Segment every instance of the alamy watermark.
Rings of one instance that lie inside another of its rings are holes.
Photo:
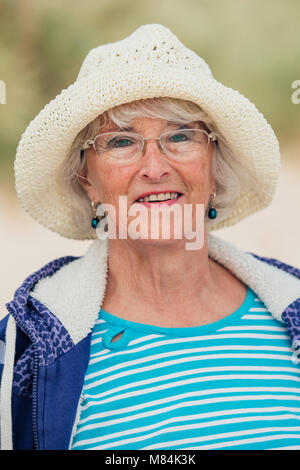
[[[4,81],[2,80],[0,80],[0,104],[6,104],[6,85]]]
[[[96,214],[100,220],[96,229],[97,237],[100,239],[110,238],[111,239],[132,239],[171,240],[175,239],[194,240],[185,242],[185,250],[198,250],[204,247],[204,228],[205,208],[205,204],[182,204],[174,203],[170,205],[166,203],[153,203],[151,207],[148,207],[142,203],[135,203],[128,208],[127,201],[127,196],[119,196],[118,216],[114,205],[107,203],[103,203],[97,207]]]
[[[295,104],[299,104],[300,102],[300,80],[296,80],[292,83],[291,88],[293,89],[297,89],[292,93],[291,100],[294,105]]]

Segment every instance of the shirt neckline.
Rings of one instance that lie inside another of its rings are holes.
[[[147,324],[139,323],[123,319],[112,314],[106,311],[101,308],[99,315],[104,321],[114,326],[120,327],[124,330],[129,329],[149,333],[155,333],[172,336],[194,336],[201,335],[208,332],[215,331],[226,326],[228,326],[239,319],[243,314],[247,313],[252,302],[257,295],[247,286],[247,291],[246,298],[237,310],[223,318],[214,322],[194,327],[163,327]]]

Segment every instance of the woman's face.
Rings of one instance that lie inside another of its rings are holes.
[[[170,211],[173,206],[180,204],[179,211],[171,220],[169,240],[174,240],[175,235],[175,222],[182,227],[183,239],[185,231],[183,214],[189,204],[192,209],[188,216],[194,230],[196,228],[197,204],[202,204],[203,211],[206,210],[210,195],[215,191],[215,183],[212,177],[211,171],[213,151],[213,143],[210,141],[206,156],[197,157],[185,162],[173,161],[162,152],[154,139],[146,142],[144,152],[137,160],[121,164],[96,154],[93,148],[86,150],[87,167],[86,178],[90,181],[82,183],[91,201],[112,205],[116,211],[114,221],[116,225],[116,233],[119,233],[120,224],[124,225],[124,208],[120,206],[119,196],[127,196],[127,208],[126,212],[128,237],[132,239],[132,227],[140,230],[141,239],[154,242],[155,237],[157,243],[162,241],[162,216],[164,209]],[[147,138],[153,138],[158,137],[164,132],[177,129],[179,125],[169,124],[166,120],[147,118],[140,118],[132,121],[131,126],[133,131]],[[165,203],[161,205],[157,202],[136,202],[143,195],[151,193],[165,193],[167,192],[175,192],[183,194],[173,204]],[[139,212],[142,208],[144,220],[138,227],[133,222],[140,212],[133,213],[135,209]],[[107,123],[105,127],[101,129],[101,133],[119,130],[113,123]],[[150,216],[159,205],[161,209],[159,219]],[[159,232],[158,237],[153,234]]]

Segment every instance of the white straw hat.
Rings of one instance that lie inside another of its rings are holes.
[[[280,168],[279,144],[273,130],[264,117],[251,102],[237,91],[227,87],[215,80],[207,63],[194,52],[184,46],[168,28],[158,24],[142,25],[124,40],[100,46],[91,50],[82,65],[76,81],[45,106],[25,130],[18,145],[15,162],[16,191],[23,208],[42,225],[68,238],[81,239],[96,238],[96,232],[92,227],[79,226],[75,221],[69,194],[58,182],[58,168],[66,157],[77,134],[89,123],[105,111],[115,106],[140,99],[159,97],[177,98],[194,102],[209,116],[229,144],[232,151],[252,175],[257,184],[252,191],[241,192],[233,209],[224,220],[210,220],[210,230],[232,225],[247,216],[269,205],[274,195]]]

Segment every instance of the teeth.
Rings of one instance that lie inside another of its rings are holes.
[[[170,199],[170,193],[160,193],[158,194],[152,194],[147,197],[149,197],[149,201],[162,201],[168,199]]]
[[[175,199],[179,197],[179,193],[175,192],[169,193],[170,192],[166,193],[153,194],[146,196],[143,198],[138,199],[138,202],[145,202],[162,201],[170,199]]]

